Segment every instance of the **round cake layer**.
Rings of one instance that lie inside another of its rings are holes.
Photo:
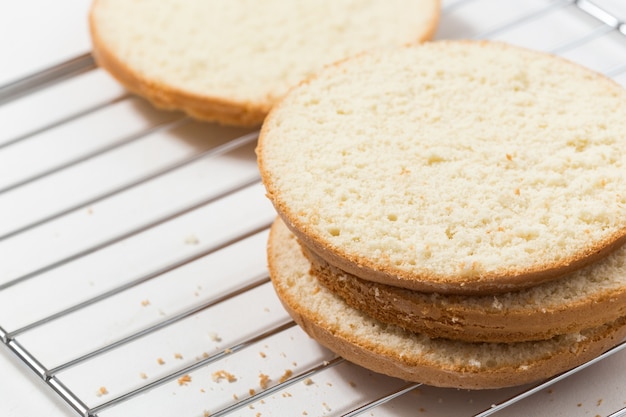
[[[465,295],[425,293],[364,280],[330,265],[303,246],[303,252],[311,262],[312,272],[320,283],[339,296],[348,304],[383,322],[399,326],[410,331],[422,333],[430,337],[437,337],[474,342],[493,342],[508,343],[512,342],[549,339],[557,335],[576,332],[610,322],[626,315],[626,246],[621,247],[602,260],[566,275],[559,279],[523,290],[493,295]]]
[[[96,61],[130,90],[147,98],[160,107],[183,110],[197,118],[237,125],[260,125],[272,105],[302,79],[325,65],[367,49],[418,42],[431,38],[436,28],[439,17],[439,0],[266,0],[262,1],[240,0],[219,1],[215,0],[95,0],[90,17],[93,51]]]
[[[385,324],[347,305],[342,299],[325,288],[310,272],[311,264],[302,253],[296,237],[278,220],[272,227],[268,245],[268,258],[271,278],[279,298],[294,320],[312,337],[344,358],[374,371],[403,379],[437,386],[476,389],[498,388],[528,383],[555,375],[585,362],[614,346],[626,336],[626,318],[621,318],[608,324],[582,331],[558,336],[542,341],[510,343],[473,343],[443,339],[432,339],[422,334],[405,331],[396,326]]]
[[[464,41],[437,41],[415,46],[367,53],[328,67],[296,88],[270,113],[262,128],[257,154],[266,192],[282,218],[298,237],[327,262],[361,278],[416,290],[455,293],[489,293],[511,291],[550,280],[603,257],[626,240],[626,91],[612,80],[561,58],[500,43]]]

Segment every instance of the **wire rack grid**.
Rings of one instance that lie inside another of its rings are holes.
[[[0,346],[0,356],[17,358],[25,374],[34,375],[33,386],[65,404],[67,415],[110,417],[133,415],[168,416],[265,416],[304,415],[345,416],[516,416],[626,416],[626,369],[623,343],[594,361],[540,384],[492,391],[463,391],[422,386],[371,373],[341,359],[308,338],[288,317],[273,293],[266,270],[265,247],[268,227],[276,215],[264,195],[253,154],[258,132],[196,122],[177,113],[159,111],[125,91],[95,65],[89,52],[0,84]],[[438,38],[494,39],[554,53],[603,73],[626,86],[626,4],[620,1],[527,0],[444,0]],[[0,393],[0,407],[10,401]]]

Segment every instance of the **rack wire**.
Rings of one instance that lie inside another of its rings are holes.
[[[273,294],[265,266],[265,242],[274,211],[264,197],[253,153],[258,132],[199,123],[176,113],[158,111],[126,92],[96,66],[89,52],[78,57],[0,87],[0,259],[0,352],[11,352],[75,413],[80,416],[171,415],[187,416],[266,415],[400,416],[411,415],[595,415],[626,416],[626,398],[620,392],[626,385],[623,343],[590,362],[540,384],[493,391],[463,391],[427,387],[374,374],[337,357],[308,338],[291,320]],[[438,38],[482,38],[504,41],[561,55],[605,74],[626,86],[626,5],[617,1],[560,0],[550,1],[444,0]],[[588,387],[601,384],[602,399]],[[42,109],[43,116],[32,121],[33,110]]]

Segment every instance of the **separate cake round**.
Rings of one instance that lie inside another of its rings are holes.
[[[549,340],[506,344],[490,343],[473,343],[443,339],[432,339],[418,333],[408,332],[396,326],[385,324],[347,305],[342,299],[325,288],[310,272],[311,264],[303,254],[296,238],[278,219],[272,227],[268,244],[268,260],[271,279],[278,296],[286,309],[298,324],[314,339],[348,360],[377,372],[404,379],[436,386],[475,389],[497,388],[523,384],[550,377],[590,360],[620,342],[626,335],[626,319],[622,318],[595,328],[553,337]]]
[[[159,107],[183,110],[197,118],[237,125],[260,125],[273,104],[302,79],[325,65],[367,49],[419,42],[430,38],[435,31],[439,17],[439,0],[231,0],[227,1],[209,0],[94,0],[90,15],[93,52],[97,62],[130,90],[147,98]]]
[[[303,246],[303,252],[311,263],[311,271],[320,283],[339,296],[349,305],[383,322],[396,325],[410,331],[422,333],[430,337],[439,337],[474,342],[498,342],[505,343],[548,339],[557,335],[576,332],[610,322],[626,315],[626,246],[621,247],[602,260],[566,275],[559,279],[523,290],[493,295],[465,295],[426,293],[363,280],[330,265]]]
[[[561,58],[500,43],[484,41],[436,41],[417,46],[374,51],[329,66],[294,89],[272,111],[263,125],[257,150],[259,166],[267,194],[286,224],[307,246],[332,265],[366,280],[428,292],[483,294],[516,290],[548,281],[602,258],[626,240],[626,91],[612,80]]]

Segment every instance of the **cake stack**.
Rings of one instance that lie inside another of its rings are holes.
[[[438,41],[410,47],[372,51],[327,67],[296,87],[275,106],[263,124],[257,152],[262,179],[279,216],[271,231],[268,249],[269,271],[277,293],[289,313],[312,337],[345,358],[373,370],[404,379],[439,386],[477,389],[510,386],[546,378],[583,363],[620,342],[626,333],[626,211],[626,92],[611,80],[563,59],[501,43],[462,41]]]

